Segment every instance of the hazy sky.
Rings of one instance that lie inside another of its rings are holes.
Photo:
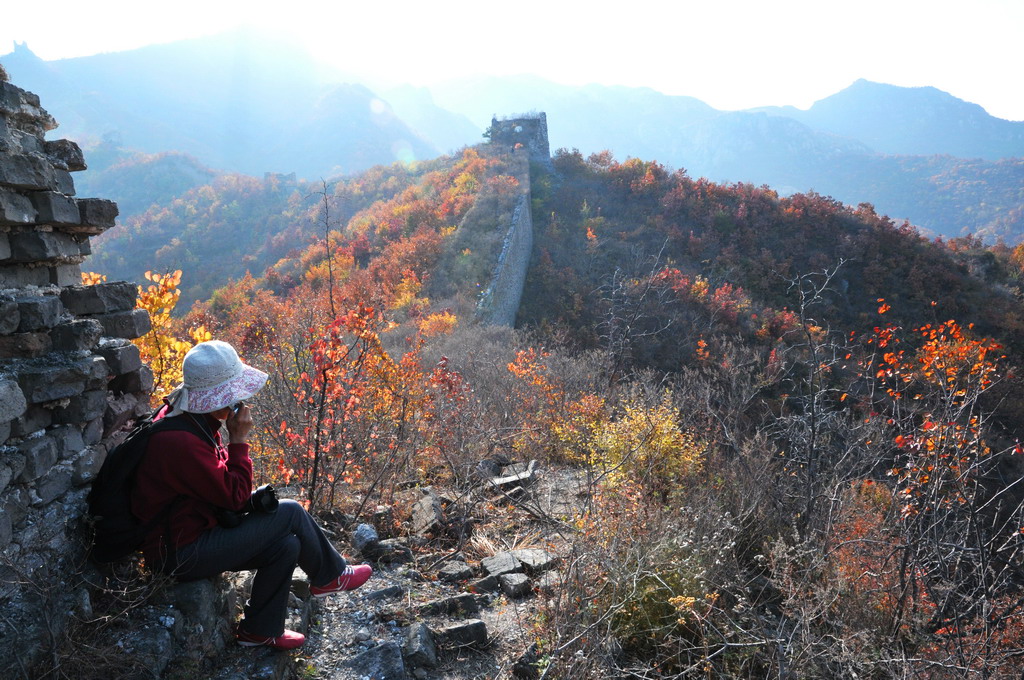
[[[171,3],[129,1],[55,0],[44,3],[12,2],[0,13],[0,54],[10,51],[13,41],[24,41],[44,60],[87,55],[222,32],[246,24],[273,30],[301,42],[316,56],[344,70],[420,85],[463,75],[533,73],[564,84],[596,83],[651,87],[666,93],[694,96],[721,110],[788,103],[803,108],[861,78],[904,86],[931,85],[986,108],[993,116],[1024,121],[1024,50],[1024,0],[739,0],[587,2],[562,0],[495,2],[459,0],[432,2],[398,0],[262,3],[227,0],[181,0]]]

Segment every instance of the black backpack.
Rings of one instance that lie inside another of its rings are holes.
[[[177,430],[189,431],[201,437],[200,425],[182,417],[166,418],[153,422],[155,413],[146,417],[133,429],[125,440],[108,453],[87,497],[88,512],[94,531],[91,558],[100,563],[114,562],[139,550],[147,534],[161,522],[167,520],[175,503],[170,504],[145,524],[131,512],[131,495],[134,488],[136,472],[145,455],[150,436],[158,432]]]

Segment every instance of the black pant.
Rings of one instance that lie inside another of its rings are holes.
[[[301,505],[291,500],[282,500],[275,513],[249,513],[238,527],[230,528],[216,527],[203,533],[194,543],[178,548],[176,556],[177,567],[172,573],[180,580],[192,580],[210,577],[225,571],[256,570],[242,626],[248,632],[258,636],[276,637],[283,633],[289,592],[294,568],[297,564],[308,576],[312,585],[325,585],[340,575],[346,566],[346,561],[335,549],[321,529]]]

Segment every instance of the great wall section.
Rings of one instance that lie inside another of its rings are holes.
[[[530,164],[550,171],[551,165],[546,114],[542,112],[502,119],[493,118],[490,130],[490,145],[497,150],[526,156],[525,172],[518,178],[522,192],[515,205],[489,285],[482,294],[478,304],[478,315],[483,322],[513,328],[521,299],[533,248],[534,227],[532,217]]]

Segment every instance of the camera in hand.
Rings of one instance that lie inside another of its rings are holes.
[[[233,528],[239,526],[246,514],[253,512],[272,513],[277,510],[279,503],[274,486],[267,484],[255,489],[242,509],[236,511],[223,508],[217,508],[216,515],[219,525],[225,528]]]

